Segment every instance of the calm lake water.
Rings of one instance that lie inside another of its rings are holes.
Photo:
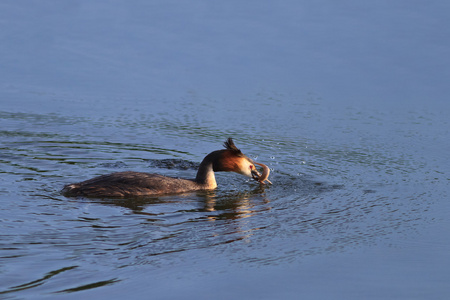
[[[385,1],[374,3],[320,1],[314,4],[294,1],[260,3],[184,1],[91,1],[65,2],[44,1],[17,1],[0,3],[0,174],[0,299],[151,299],[448,299],[450,293],[449,114],[449,2]],[[102,199],[66,198],[59,192],[64,185],[115,171],[134,170],[188,178],[195,177],[197,165],[207,153],[219,149],[229,136],[246,155],[271,167],[271,186],[262,186],[237,174],[217,173],[218,189],[211,191],[142,199]]]

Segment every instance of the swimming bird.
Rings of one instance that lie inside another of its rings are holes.
[[[81,196],[98,198],[109,197],[121,197],[148,196],[179,193],[203,190],[210,190],[215,189],[217,185],[214,172],[226,171],[229,172],[235,172],[251,178],[264,184],[264,181],[268,181],[269,169],[266,165],[257,163],[264,168],[262,176],[256,169],[254,161],[242,153],[235,145],[232,139],[228,138],[224,144],[225,149],[214,151],[208,154],[203,160],[200,165],[195,179],[185,179],[169,177],[156,174],[130,171],[120,172],[99,176],[85,181],[64,186],[62,193],[66,196]]]

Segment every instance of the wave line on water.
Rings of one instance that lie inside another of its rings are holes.
[[[63,272],[71,270],[76,268],[79,266],[69,266],[71,267],[67,267],[52,271],[49,272],[41,278],[27,283],[16,286],[14,286],[4,291],[0,291],[0,295],[3,294],[21,291],[37,287],[45,283],[46,282],[51,278]]]

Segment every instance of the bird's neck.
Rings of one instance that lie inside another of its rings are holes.
[[[201,163],[196,176],[195,181],[199,184],[204,185],[206,189],[213,189],[217,187],[215,176],[213,169],[213,164],[212,160],[208,159],[208,157],[206,157]]]

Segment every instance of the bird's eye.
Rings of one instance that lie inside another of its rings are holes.
[[[253,167],[254,166],[250,165],[250,169],[253,169]]]

